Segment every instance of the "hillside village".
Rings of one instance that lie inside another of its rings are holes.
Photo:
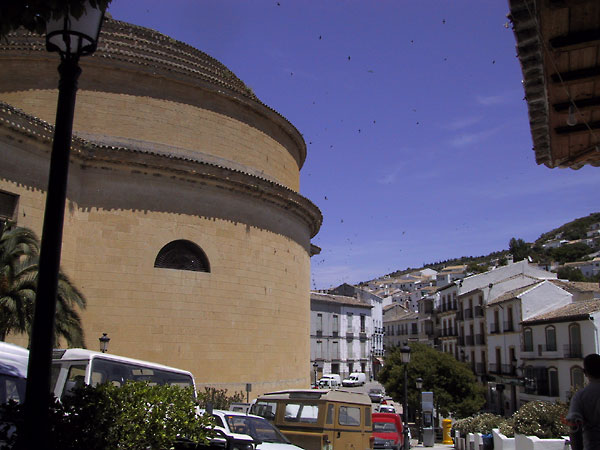
[[[509,414],[517,410],[521,404],[531,400],[566,400],[584,382],[582,359],[586,354],[599,352],[598,325],[600,316],[600,221],[586,224],[583,235],[571,240],[566,239],[567,232],[546,233],[530,249],[540,254],[540,249],[553,249],[584,244],[589,251],[578,261],[564,262],[543,260],[537,262],[530,256],[518,261],[509,254],[498,256],[483,263],[487,271],[473,271],[473,264],[448,265],[438,270],[426,267],[393,276],[389,275],[356,285],[344,284],[328,290],[311,293],[311,362],[317,374],[338,373],[343,376],[359,371],[374,379],[385,362],[385,350],[412,342],[425,343],[468,364],[481,382],[487,386],[488,409],[499,414]],[[565,268],[578,270],[587,281],[570,281],[557,276]],[[582,221],[574,222],[580,228]]]

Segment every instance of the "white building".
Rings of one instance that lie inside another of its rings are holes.
[[[368,301],[352,297],[345,296],[311,292],[311,366],[317,365],[317,376],[324,374],[335,373],[340,374],[343,378],[353,372],[364,372],[368,377],[372,375],[372,337],[374,333],[374,326],[372,314],[373,307]]]
[[[519,381],[523,374],[516,369],[524,367],[524,362],[521,356],[521,323],[537,315],[546,313],[568,304],[572,301],[572,294],[558,286],[548,280],[541,280],[508,292],[488,302],[485,312],[485,319],[488,331],[487,340],[488,374],[494,376],[494,381],[488,383],[490,403],[496,406],[496,412],[500,414],[510,414],[518,409],[521,403],[518,397],[518,390]]]

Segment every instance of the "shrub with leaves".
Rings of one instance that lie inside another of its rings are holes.
[[[514,421],[512,417],[507,419],[506,419],[499,424],[498,428],[500,433],[509,438],[510,438],[514,437]]]
[[[513,416],[515,433],[542,438],[558,438],[569,434],[569,430],[568,426],[562,423],[561,419],[565,417],[568,412],[566,404],[560,402],[554,403],[542,401],[534,401],[524,404]]]
[[[460,432],[461,436],[472,433],[490,434],[493,428],[497,428],[505,419],[501,416],[489,413],[480,414],[456,421],[453,425],[454,429]]]
[[[197,404],[192,388],[164,385],[152,386],[144,382],[127,382],[121,387],[105,384],[95,387],[83,386],[61,402],[54,401],[50,411],[51,440],[48,444],[49,449],[73,450],[77,449],[96,450],[170,449],[181,438],[204,444],[210,436],[212,421],[208,416],[197,416],[196,411]],[[4,411],[0,412],[3,417],[12,417],[15,428],[5,430],[12,436],[0,436],[9,439],[8,443],[14,443],[22,426],[23,405],[3,405]]]
[[[246,398],[245,394],[242,392],[236,392],[232,395],[227,395],[228,391],[227,389],[219,389],[212,387],[205,387],[205,391],[202,393],[198,392],[198,403],[201,408],[206,409],[209,404],[215,409],[229,410],[231,403],[241,402],[245,402]]]

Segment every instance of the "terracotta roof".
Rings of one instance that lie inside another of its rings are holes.
[[[575,282],[563,280],[555,279],[557,280],[548,280],[558,286],[569,292],[573,293],[600,292],[600,283],[592,282]]]
[[[551,322],[587,320],[592,313],[600,312],[600,299],[596,299],[594,300],[590,300],[574,302],[553,310],[530,318],[522,322],[523,325],[532,325]]]
[[[544,282],[545,280],[537,281],[531,284],[509,291],[498,297],[488,302],[488,305],[492,305],[501,303],[510,300],[517,298],[520,295],[538,285]]]
[[[328,303],[332,303],[350,306],[361,307],[371,309],[372,305],[368,302],[354,297],[349,297],[345,296],[328,294],[316,292],[311,292],[310,297],[311,301],[319,301]]]
[[[418,319],[419,315],[417,312],[407,311],[400,311],[402,312],[397,312],[394,314],[390,316],[386,316],[385,319],[385,323],[388,323],[392,321],[403,320],[413,320]]]

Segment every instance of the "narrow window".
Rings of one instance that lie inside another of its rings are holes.
[[[548,326],[545,331],[546,333],[546,347],[547,351],[556,351],[557,348],[556,343],[556,334],[555,327],[553,326]]]
[[[532,329],[530,328],[526,328],[523,330],[523,334],[524,346],[523,351],[528,352],[532,352],[533,350],[533,340]]]

